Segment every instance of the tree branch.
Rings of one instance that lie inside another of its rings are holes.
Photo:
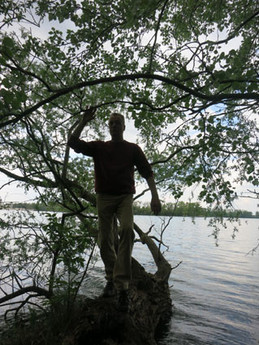
[[[49,299],[50,297],[51,299],[51,294],[48,290],[35,286],[27,286],[29,287],[24,287],[12,293],[8,294],[0,299],[0,304],[4,303],[5,302],[30,292],[36,293]]]
[[[45,85],[48,91],[51,92],[53,91],[51,87],[40,77],[35,74],[35,73],[28,71],[24,69],[15,62],[14,59],[13,59],[5,53],[3,54],[9,57],[8,58],[12,61],[15,66],[15,67],[10,65],[10,64],[5,63],[4,65],[13,71],[18,71],[24,74],[32,77],[38,80]]]
[[[149,66],[148,71],[150,74],[152,71],[153,56],[155,51],[155,48],[157,40],[158,33],[159,29],[163,14],[165,10],[166,6],[168,2],[168,0],[166,0],[159,15],[159,16],[155,32],[155,37],[153,45],[151,50]]]
[[[138,234],[142,242],[146,244],[152,255],[157,267],[157,271],[155,275],[160,279],[164,281],[167,281],[171,272],[172,268],[171,266],[161,253],[159,249],[154,242],[151,237],[146,234],[139,228],[137,224],[134,223],[134,228],[135,230]]]
[[[45,180],[46,181],[34,180],[26,176],[20,176],[9,171],[1,167],[0,168],[0,172],[4,174],[8,177],[13,179],[16,181],[24,182],[29,184],[32,185],[40,187],[56,188],[57,187],[57,183],[56,183],[45,177],[44,176]]]
[[[74,90],[79,89],[90,86],[127,80],[132,80],[147,79],[160,81],[169,85],[172,85],[179,89],[188,93],[191,95],[203,100],[212,102],[212,104],[220,101],[229,100],[240,100],[244,99],[251,100],[259,100],[259,96],[256,92],[246,93],[221,94],[213,95],[207,95],[196,90],[188,87],[179,82],[164,76],[156,74],[140,73],[130,74],[120,75],[112,77],[107,77],[94,80],[86,81],[78,83],[69,87],[57,90],[51,96],[44,99],[40,101],[33,106],[25,110],[19,114],[11,113],[4,116],[12,115],[16,117],[15,118],[3,122],[0,126],[1,128],[7,125],[16,123],[26,116],[32,113],[44,105],[50,103],[59,97],[60,97],[74,91]]]

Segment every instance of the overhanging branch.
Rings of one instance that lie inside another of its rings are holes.
[[[25,294],[30,293],[36,293],[40,296],[44,296],[49,299],[51,296],[50,292],[49,291],[39,287],[35,286],[27,286],[29,287],[24,287],[12,293],[8,294],[0,299],[0,304],[2,304],[8,301]]]
[[[176,81],[164,76],[156,74],[140,73],[134,74],[129,74],[103,78],[78,83],[69,87],[63,88],[55,91],[51,96],[44,99],[19,114],[11,113],[10,112],[9,116],[14,116],[14,118],[3,122],[0,126],[1,128],[7,125],[16,123],[26,116],[32,113],[44,105],[50,103],[56,99],[69,93],[74,91],[85,87],[120,81],[128,80],[132,80],[147,79],[160,81],[166,84],[171,85],[185,92],[202,100],[215,103],[226,100],[240,100],[244,99],[249,100],[259,100],[259,96],[256,92],[246,93],[225,93],[214,95],[207,95],[195,89],[191,89],[180,82]]]
[[[45,177],[44,176],[45,181],[35,180],[32,179],[26,176],[21,176],[13,173],[7,170],[0,167],[0,172],[4,174],[8,177],[13,179],[14,181],[18,181],[22,182],[35,186],[41,187],[56,188],[57,186],[57,184],[49,179],[48,179]]]

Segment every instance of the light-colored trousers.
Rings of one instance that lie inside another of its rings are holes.
[[[133,224],[133,195],[131,194],[115,195],[97,194],[97,204],[99,228],[99,235],[98,240],[100,248],[100,253],[105,267],[106,277],[107,281],[113,281],[116,289],[120,291],[128,288],[131,277],[131,257],[133,246],[134,237]],[[114,215],[118,219],[119,223],[118,233],[114,225]]]

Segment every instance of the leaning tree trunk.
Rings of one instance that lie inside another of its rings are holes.
[[[172,307],[168,283],[168,279],[171,271],[171,267],[160,252],[158,248],[150,237],[143,233],[139,227],[135,224],[135,230],[138,234],[142,242],[146,244],[152,254],[157,267],[157,272],[154,274],[147,273],[141,265],[134,259],[132,259],[132,280],[130,286],[130,308],[128,313],[119,312],[116,308],[115,297],[107,298],[100,297],[94,300],[88,299],[81,303],[80,322],[73,331],[73,335],[68,334],[63,344],[90,345],[155,345],[157,333],[161,326],[165,325],[169,320],[171,315]]]

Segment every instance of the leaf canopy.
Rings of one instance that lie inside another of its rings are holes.
[[[27,0],[23,1],[6,1],[0,6],[1,24],[0,72],[1,88],[0,118],[2,153],[1,172],[26,186],[43,187],[49,197],[49,191],[70,192],[67,181],[77,181],[92,192],[94,187],[87,176],[82,177],[84,170],[92,171],[91,163],[72,157],[68,163],[66,143],[69,130],[82,111],[89,105],[98,107],[97,120],[91,124],[93,138],[103,137],[106,121],[111,111],[115,110],[123,112],[139,131],[140,138],[151,161],[161,187],[177,198],[183,194],[185,187],[201,185],[200,198],[211,204],[224,200],[229,205],[236,196],[233,181],[258,186],[258,131],[255,118],[258,108],[258,9],[255,2],[246,0],[226,1],[210,0],[206,1],[180,0],[176,2],[165,0],[104,1],[78,0],[40,1]],[[69,197],[78,202],[76,194]]]

